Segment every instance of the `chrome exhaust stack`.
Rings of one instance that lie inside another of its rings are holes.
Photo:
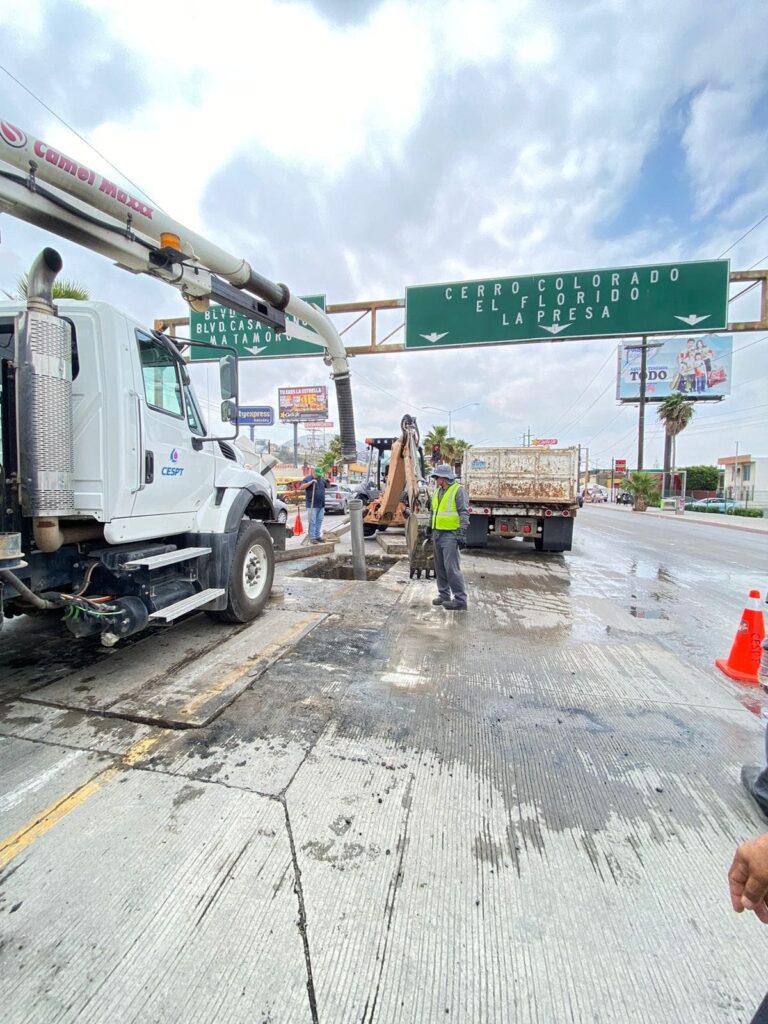
[[[75,512],[74,491],[71,328],[57,316],[52,297],[53,284],[63,265],[61,257],[56,250],[47,247],[35,260],[29,272],[27,310],[16,318],[16,332],[18,447],[20,475],[20,497],[23,514],[36,520],[70,516]]]

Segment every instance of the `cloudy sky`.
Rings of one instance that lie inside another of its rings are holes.
[[[138,183],[155,204],[298,293],[326,293],[328,303],[403,297],[408,285],[728,256],[733,270],[768,266],[768,49],[768,8],[762,0],[236,0],[224,4],[168,0],[3,0],[0,115],[104,173]],[[405,411],[415,415],[424,429],[448,417],[425,406],[453,409],[453,433],[475,443],[519,443],[524,433],[589,446],[593,460],[609,465],[612,457],[637,458],[636,409],[615,403],[615,339],[359,356],[352,361],[357,434],[393,433]],[[768,457],[768,340],[760,334],[735,334],[731,398],[701,408],[678,444],[679,464],[709,463],[736,450]],[[61,241],[66,276],[88,283],[91,293],[145,320],[186,312],[179,295],[158,282],[130,277],[98,257]],[[277,386],[327,383],[327,370],[318,358],[249,363],[243,372],[242,401],[275,405]],[[10,288],[47,238],[38,229],[1,217],[0,286]],[[757,319],[759,288],[730,305],[731,321]],[[662,439],[651,407],[645,466],[661,461]],[[367,341],[365,324],[344,335],[349,344]],[[403,322],[395,314],[382,320],[382,335]],[[291,428],[275,427],[262,434],[287,439]]]

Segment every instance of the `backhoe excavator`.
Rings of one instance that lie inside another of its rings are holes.
[[[410,566],[410,577],[422,578],[422,571],[427,579],[434,574],[434,556],[430,534],[431,512],[431,496],[428,488],[422,450],[419,444],[420,435],[415,418],[405,414],[401,421],[401,434],[392,441],[390,457],[383,492],[370,501],[364,513],[364,533],[369,536],[386,527],[404,525]]]

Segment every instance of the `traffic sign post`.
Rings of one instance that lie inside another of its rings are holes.
[[[406,288],[406,349],[552,340],[556,338],[659,334],[719,330],[727,326],[729,260],[708,261],[558,273],[414,287]]]
[[[190,314],[190,336],[192,343],[189,354],[191,360],[209,360],[217,358],[210,348],[195,347],[194,341],[199,340],[210,344],[233,347],[239,358],[248,359],[256,358],[263,359],[313,355],[322,355],[324,350],[318,334],[318,345],[291,334],[294,329],[300,334],[317,334],[312,327],[286,313],[286,333],[277,333],[274,328],[259,321],[245,316],[225,307],[212,304],[206,313],[198,313],[193,310]],[[304,296],[304,301],[325,311],[325,295]]]

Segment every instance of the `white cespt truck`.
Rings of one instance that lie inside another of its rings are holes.
[[[533,447],[470,447],[464,455],[462,483],[468,495],[470,504],[470,519],[466,544],[471,547],[486,547],[491,536],[508,539],[517,537],[533,543],[537,550],[548,552],[571,551],[574,521],[578,508],[578,448]]]
[[[237,359],[232,350],[211,345],[211,359],[218,362],[218,394],[202,407],[191,384],[181,344],[100,302],[53,301],[52,288],[63,261],[54,249],[46,247],[29,270],[27,302],[0,302],[0,501],[0,617],[58,608],[75,636],[98,635],[107,647],[155,622],[169,622],[197,608],[229,622],[246,622],[258,615],[269,597],[274,571],[274,547],[284,536],[284,526],[275,522],[270,488],[263,476],[240,465],[230,442],[237,436]],[[357,457],[346,351],[326,315],[254,272],[249,264],[228,254],[101,176],[8,122],[0,121],[0,209],[108,256],[130,272],[153,275],[177,287],[192,306],[200,309],[210,298],[281,329],[288,310],[318,331],[308,337],[324,354],[336,384],[343,455],[348,462]]]

